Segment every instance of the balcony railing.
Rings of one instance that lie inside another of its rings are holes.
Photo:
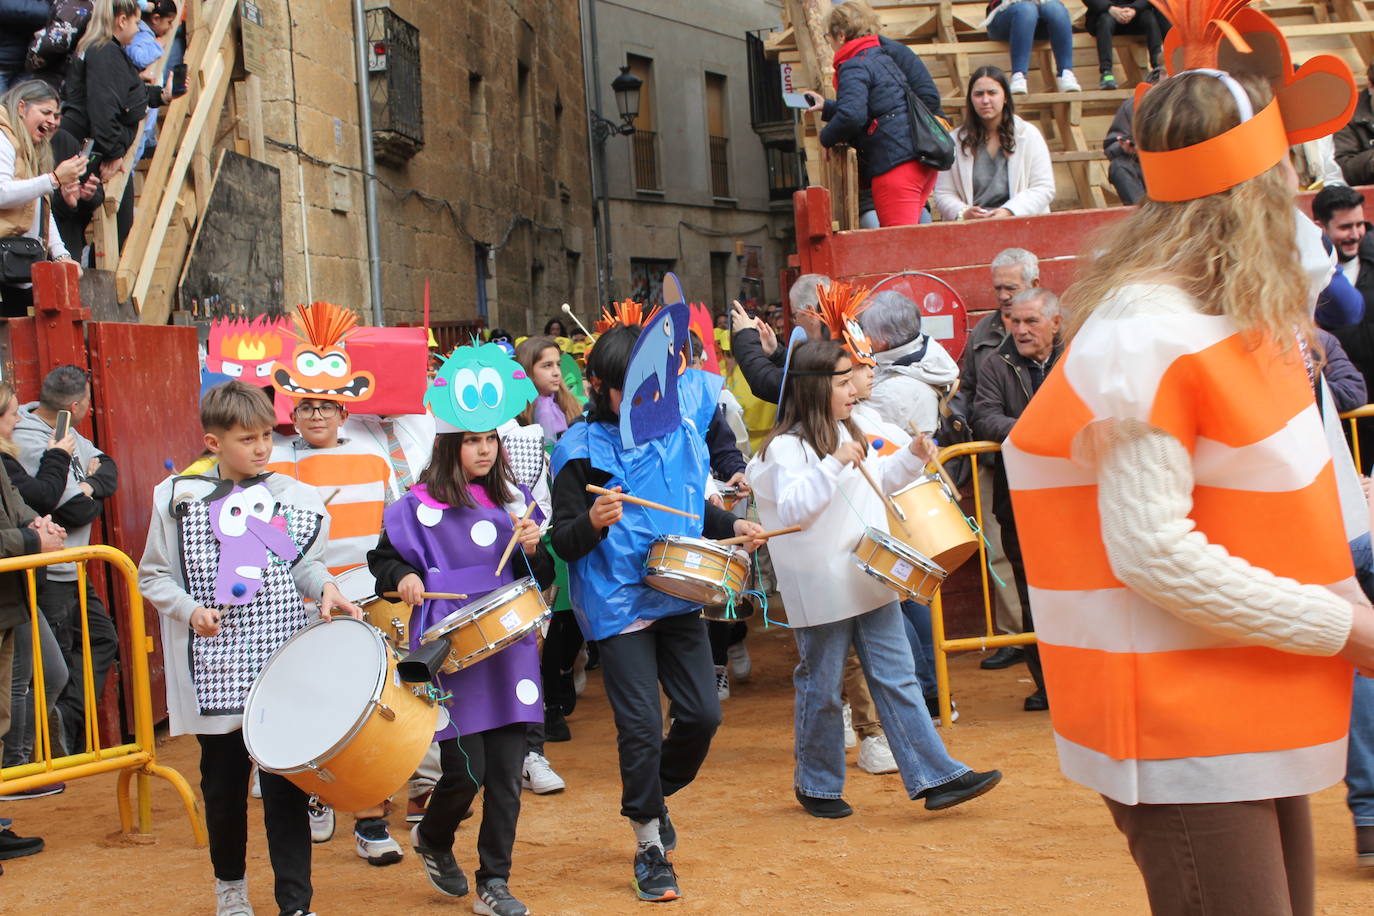
[[[728,143],[728,137],[710,136],[709,141],[712,195],[717,198],[730,198]]]
[[[635,188],[643,190],[661,190],[661,185],[656,142],[657,133],[653,131],[636,130],[632,136]]]

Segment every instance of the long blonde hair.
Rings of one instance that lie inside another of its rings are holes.
[[[1134,211],[1108,232],[1101,250],[1062,299],[1070,317],[1066,340],[1121,286],[1142,281],[1168,282],[1195,298],[1205,314],[1228,316],[1240,330],[1268,334],[1284,351],[1295,343],[1295,330],[1311,342],[1316,336],[1307,307],[1307,281],[1300,263],[1295,234],[1294,193],[1283,162],[1225,191],[1190,201],[1160,202],[1144,197]],[[1217,135],[1240,123],[1235,101],[1223,81],[1201,73],[1183,73],[1151,88],[1136,111],[1134,127],[1137,146],[1144,151],[1162,151],[1187,147]],[[1257,113],[1271,100],[1269,85],[1255,78],[1237,76]]]
[[[120,15],[132,16],[138,18],[141,14],[137,0],[94,0],[92,11],[86,29],[76,47],[76,55],[83,58],[88,50],[104,42],[113,40],[114,19]]]
[[[16,392],[12,385],[7,381],[0,380],[0,416],[8,411],[16,399]],[[0,452],[17,458],[20,452],[19,448],[10,438],[0,435]]]
[[[44,80],[32,79],[16,84],[0,98],[0,104],[3,108],[13,136],[17,162],[27,163],[30,177],[43,175],[53,168],[51,147],[48,140],[36,145],[24,125],[19,107],[21,102],[26,108],[47,101],[61,101],[57,91]]]

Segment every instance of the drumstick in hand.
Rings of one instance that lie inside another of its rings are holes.
[[[508,543],[505,548],[495,571],[495,575],[499,576],[512,553],[518,540],[518,533],[513,533]],[[536,505],[532,500],[527,506],[525,511],[519,520],[523,521],[531,517]]]
[[[952,477],[947,471],[937,455],[931,461],[941,479],[948,488],[956,501],[961,500],[962,495],[958,487]],[[912,431],[918,438],[923,435],[920,431],[915,429],[914,425],[908,424],[908,429]]]
[[[628,502],[640,506],[694,519],[701,518],[696,514],[687,512],[646,500],[627,494],[588,484],[585,488],[587,492],[599,495],[612,496],[624,502]]]
[[[466,599],[470,596],[466,594],[442,592],[421,592],[420,598],[427,600],[461,600]],[[397,591],[387,591],[382,594],[383,598],[401,599],[401,594]]]
[[[731,546],[743,544],[751,540],[766,540],[773,537],[803,531],[803,526],[796,525],[763,532],[759,534],[739,536],[717,541],[721,546]]]

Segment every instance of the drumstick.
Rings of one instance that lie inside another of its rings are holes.
[[[518,539],[518,534],[514,532],[505,548],[495,571],[495,575],[500,575],[516,544]],[[519,521],[528,520],[537,505],[532,500],[527,506],[525,511]]]
[[[728,546],[739,545],[753,539],[766,540],[773,537],[803,531],[803,526],[795,525],[760,533],[752,536],[744,535],[717,541],[721,546]]]
[[[962,495],[954,480],[948,473],[940,460],[938,456],[930,460],[935,467],[941,479],[951,492],[955,500],[957,501],[962,499]],[[908,423],[908,429],[918,437],[924,435],[912,425]]]
[[[856,467],[895,518],[903,533],[910,537],[911,533],[906,526],[906,516],[902,509],[884,492],[871,475],[862,462],[858,462]]]
[[[328,506],[340,493],[342,488],[337,488],[323,500],[323,505]]]
[[[420,598],[428,600],[462,600],[468,598],[467,594],[452,593],[444,592],[421,592]],[[398,591],[387,591],[381,595],[386,598],[401,599],[402,597]]]
[[[562,304],[562,311],[568,315],[592,340],[596,340],[595,335],[593,335],[573,312],[570,305],[567,303]]]
[[[589,484],[585,488],[587,492],[599,495],[611,496],[624,501],[647,508],[654,509],[689,518],[696,519],[700,518],[699,514],[690,513],[623,493]]]

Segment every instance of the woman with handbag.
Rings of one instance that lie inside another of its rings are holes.
[[[39,79],[18,83],[0,99],[0,316],[23,317],[32,304],[31,269],[34,262],[47,259],[70,260],[47,202],[47,196],[58,189],[75,201],[83,190],[80,182],[86,163],[79,154],[55,166],[49,141],[56,128],[60,102],[56,90]]]
[[[904,46],[878,37],[879,17],[864,0],[849,0],[832,8],[827,19],[827,34],[834,51],[836,99],[823,101],[816,93],[806,93],[826,124],[819,137],[826,148],[845,143],[856,147],[862,180],[870,183],[880,226],[918,224],[938,171],[924,160],[918,142],[923,134],[928,142],[949,145],[943,128],[930,112],[939,112],[939,92],[915,54],[900,54]]]

